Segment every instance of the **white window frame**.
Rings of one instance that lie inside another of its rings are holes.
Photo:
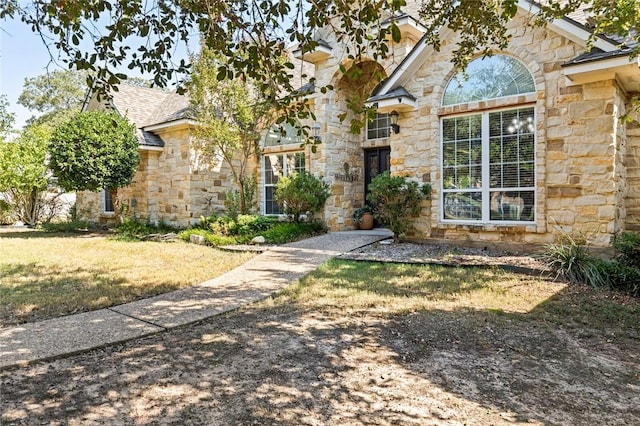
[[[365,139],[368,140],[389,139],[391,132],[390,119],[388,113],[379,113],[375,112],[375,118],[371,120],[366,120]],[[375,131],[376,133],[376,137],[369,137],[370,130]],[[374,128],[369,127],[373,122],[379,125]],[[380,136],[381,132],[385,135]]]
[[[440,151],[439,161],[440,165],[440,196],[439,205],[440,211],[439,218],[442,223],[449,224],[472,225],[535,225],[537,217],[537,204],[538,200],[536,164],[537,138],[536,129],[537,115],[535,104],[520,104],[503,108],[487,110],[481,110],[465,113],[444,116],[440,118],[440,135],[439,139]],[[534,161],[533,186],[528,187],[504,188],[503,191],[532,191],[534,199],[532,207],[533,215],[533,220],[491,220],[491,193],[500,189],[490,187],[490,152],[489,119],[490,114],[505,111],[519,110],[527,108],[533,108],[533,157]],[[444,189],[444,182],[444,120],[475,115],[481,115],[481,145],[482,149],[481,160],[481,170],[482,178],[480,187],[462,190],[458,189]],[[445,193],[461,193],[463,192],[481,192],[481,220],[467,219],[445,219]]]
[[[100,200],[101,210],[102,214],[107,215],[114,215],[115,213],[115,199],[114,201],[112,196],[111,199],[111,205],[113,209],[114,210],[107,210],[107,196],[111,194],[105,189],[103,189],[100,194]]]
[[[262,196],[263,194],[262,203],[262,211],[263,215],[276,216],[282,215],[282,212],[274,213],[267,213],[267,188],[275,188],[278,182],[267,184],[266,181],[266,170],[267,172],[266,163],[267,157],[273,156],[282,157],[282,167],[281,176],[289,176],[293,171],[300,170],[295,168],[295,159],[293,159],[293,170],[290,170],[288,158],[300,154],[304,155],[304,166],[303,171],[306,171],[306,156],[305,151],[301,150],[297,151],[265,153],[262,160]]]

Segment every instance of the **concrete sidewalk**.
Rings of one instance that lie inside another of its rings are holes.
[[[264,298],[307,274],[333,257],[392,236],[388,230],[335,232],[274,248],[259,255],[243,265],[219,277],[192,287],[105,309],[7,328],[0,329],[0,369],[81,352],[163,331],[196,322]]]

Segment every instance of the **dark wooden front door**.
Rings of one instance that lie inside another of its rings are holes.
[[[369,192],[369,185],[374,177],[386,171],[390,171],[390,155],[391,151],[390,147],[386,147],[382,148],[378,148],[365,150],[365,199]]]

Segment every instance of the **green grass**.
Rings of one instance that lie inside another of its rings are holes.
[[[126,242],[88,235],[60,234],[27,231],[18,233],[0,233],[0,326],[38,320],[107,307],[197,284],[222,274],[245,262],[254,255],[246,253],[230,253],[182,242],[168,243],[146,242]]]

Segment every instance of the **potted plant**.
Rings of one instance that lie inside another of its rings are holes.
[[[358,228],[362,230],[368,230],[373,229],[374,225],[373,211],[371,207],[367,205],[362,207],[355,210],[353,214],[353,219]]]

